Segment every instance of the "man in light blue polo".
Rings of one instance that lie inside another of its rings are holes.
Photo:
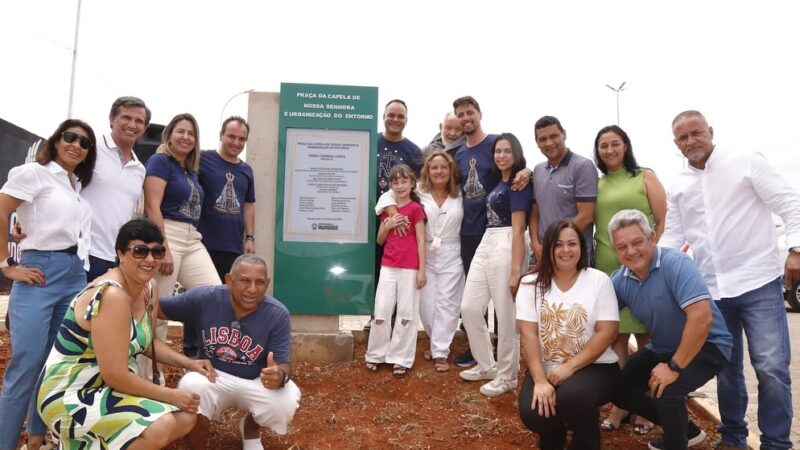
[[[649,449],[685,449],[701,442],[706,434],[693,422],[689,422],[685,401],[687,394],[702,386],[718,373],[731,356],[732,340],[720,311],[714,303],[699,271],[691,260],[679,250],[656,246],[654,235],[647,218],[640,210],[621,210],[613,216],[609,224],[609,232],[617,255],[623,266],[611,275],[620,308],[628,306],[636,317],[644,323],[650,331],[650,342],[631,356],[622,371],[621,381],[615,405],[647,418],[663,428],[663,437],[650,441]],[[646,395],[649,390],[653,396]]]
[[[562,219],[571,220],[577,224],[583,232],[587,246],[586,251],[592,261],[593,223],[594,209],[597,195],[598,179],[597,169],[592,161],[571,151],[566,145],[566,132],[557,118],[550,116],[542,116],[534,125],[537,144],[547,161],[537,164],[533,171],[533,187],[534,197],[528,224],[531,241],[531,248],[538,262],[541,258],[543,233],[551,223]]]

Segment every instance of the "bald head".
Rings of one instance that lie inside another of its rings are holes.
[[[443,119],[439,126],[442,142],[446,147],[460,138],[463,134],[460,123],[454,112],[448,112]]]

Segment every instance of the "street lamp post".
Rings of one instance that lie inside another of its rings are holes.
[[[80,20],[81,0],[78,0],[77,5],[76,22],[75,27],[74,44],[73,48],[71,72],[69,93],[67,118],[72,118],[72,110],[74,94],[74,90],[78,44]]]
[[[619,117],[619,93],[625,89],[626,82],[623,82],[616,88],[608,84],[606,84],[606,88],[607,87],[616,93],[616,105],[617,125],[618,127],[620,122]]]
[[[241,95],[244,94],[254,91],[254,89],[247,89],[249,90],[242,91],[235,94],[228,99],[225,103],[221,111],[219,123],[221,124],[223,122],[224,112],[226,108],[232,100]]]

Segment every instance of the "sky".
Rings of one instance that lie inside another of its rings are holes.
[[[165,124],[177,113],[191,112],[199,119],[202,148],[216,148],[220,116],[247,115],[247,95],[233,96],[248,89],[278,93],[281,82],[378,86],[380,105],[393,98],[405,99],[410,111],[405,135],[423,147],[437,131],[438,123],[458,96],[473,95],[481,104],[485,132],[514,132],[522,141],[529,167],[544,160],[535,144],[533,124],[542,114],[558,116],[567,131],[567,145],[575,152],[591,158],[594,136],[601,127],[616,122],[616,95],[605,86],[627,83],[620,95],[620,125],[629,133],[639,164],[652,168],[667,186],[684,164],[672,140],[670,120],[686,108],[702,110],[715,131],[715,144],[733,151],[760,151],[789,177],[800,177],[800,111],[800,82],[798,9],[792,2],[694,1],[647,2],[635,1],[407,1],[229,1],[223,2],[86,0],[82,1],[72,116],[89,121],[97,132],[107,132],[109,104],[121,94],[142,97],[153,112],[153,122]],[[67,116],[77,0],[2,1],[0,36],[0,117],[45,137]]]

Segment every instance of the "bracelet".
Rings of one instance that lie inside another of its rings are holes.
[[[247,241],[253,241],[255,240],[253,235],[249,234],[247,235],[246,235],[244,240]]]

